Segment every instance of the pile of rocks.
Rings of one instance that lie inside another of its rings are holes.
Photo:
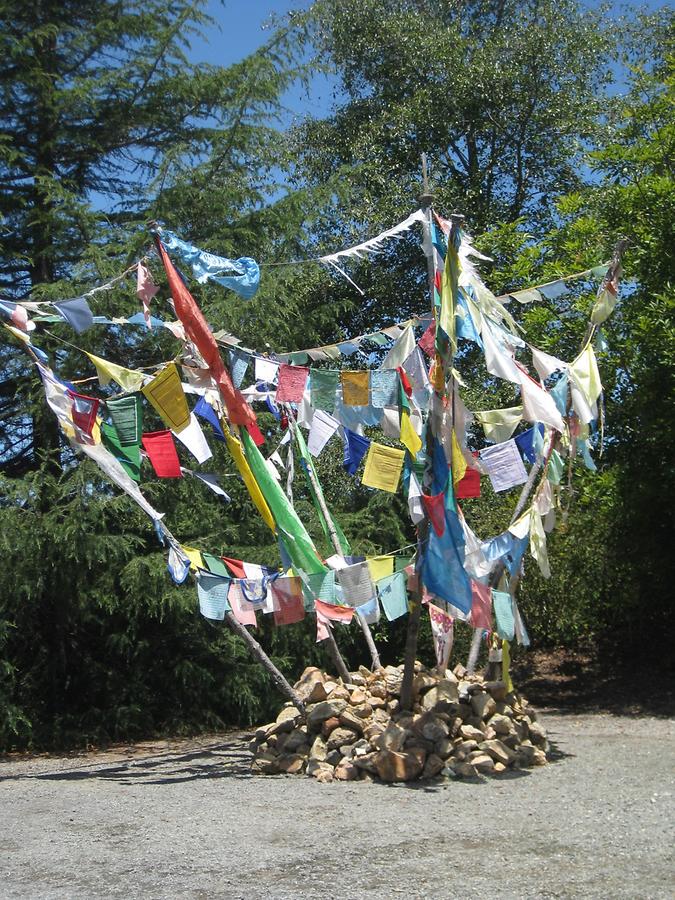
[[[257,729],[251,749],[255,752],[251,770],[258,774],[307,774],[321,781],[366,779],[390,782],[435,778],[440,776],[471,777],[500,774],[508,769],[546,765],[548,745],[545,729],[537,722],[536,713],[523,696],[507,690],[503,681],[484,681],[480,675],[468,675],[461,665],[441,676],[419,664],[415,664],[413,713],[400,711],[400,695],[403,667],[388,666],[373,673],[362,666],[348,685],[314,667],[306,668],[295,688],[307,708],[304,718],[291,703],[284,706],[275,722]]]

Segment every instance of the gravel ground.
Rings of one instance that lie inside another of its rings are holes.
[[[547,713],[541,716],[553,744],[553,761],[548,767],[479,782],[453,782],[411,787],[361,783],[320,785],[306,777],[250,778],[245,735],[212,736],[198,740],[147,743],[100,753],[58,758],[37,757],[0,761],[0,898],[13,898],[284,898],[356,900],[393,897],[424,898],[673,898],[673,756],[675,720]]]

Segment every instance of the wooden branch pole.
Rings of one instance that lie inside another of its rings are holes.
[[[413,682],[422,606],[423,588],[420,569],[423,549],[428,539],[429,531],[429,519],[425,512],[424,519],[419,523],[417,537],[417,552],[415,565],[418,584],[417,591],[408,618],[406,641],[404,656],[404,669],[401,688],[400,705],[402,710],[412,710],[413,702]],[[423,244],[427,258],[427,268],[432,316],[435,316],[434,301],[434,281],[435,273],[432,240],[431,220],[433,196],[429,191],[426,153],[421,156],[422,167],[423,193],[419,199],[420,207],[425,212]],[[431,478],[431,471],[433,455],[433,435],[431,425],[432,418],[430,413],[427,419],[426,440],[426,459],[424,483],[427,488]]]
[[[307,466],[306,470],[326,522],[334,548],[338,554],[342,556],[342,549],[322,492],[311,466]],[[327,642],[329,651],[339,675],[345,684],[351,684],[351,676],[338,647],[330,626],[329,625]],[[379,658],[368,624],[360,620],[366,636],[366,640],[370,639],[369,649],[372,644],[371,655],[373,659],[373,667],[377,669],[380,665]],[[292,415],[288,414],[289,426],[294,436],[296,435],[297,424]]]

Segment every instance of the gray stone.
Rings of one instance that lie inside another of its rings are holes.
[[[447,679],[443,679],[423,695],[421,702],[422,707],[427,710],[447,711],[448,712],[454,711],[459,700],[459,696],[457,684]]]
[[[337,699],[331,699],[320,702],[308,709],[307,723],[310,728],[318,725],[330,718],[339,716],[347,706],[347,701],[338,697]]]
[[[470,725],[462,725],[460,729],[460,735],[466,740],[474,740],[478,742],[483,741],[485,736],[483,731]]]
[[[331,732],[326,745],[329,750],[335,749],[347,744],[351,744],[358,739],[358,735],[355,730],[347,727],[338,727]]]
[[[496,703],[493,697],[489,693],[481,692],[474,695],[471,700],[472,709],[475,715],[480,719],[489,719],[496,711]]]
[[[494,714],[489,720],[488,724],[495,731],[497,735],[507,735],[514,732],[515,730],[511,719],[506,716],[499,714]]]
[[[424,767],[426,754],[420,749],[415,749],[408,751],[401,752],[385,749],[378,753],[375,762],[378,775],[381,780],[388,782],[410,781],[419,777]]]
[[[406,740],[410,734],[409,730],[400,726],[394,722],[390,722],[383,732],[370,741],[373,745],[382,750],[400,751],[403,747]]]
[[[440,774],[445,766],[444,760],[435,754],[431,754],[427,757],[422,774],[421,778],[433,778]]]
[[[317,736],[312,745],[310,751],[310,759],[313,759],[317,761],[325,761],[327,753],[327,748],[326,743],[321,736]]]
[[[505,766],[511,765],[516,760],[516,754],[499,740],[495,739],[493,740],[487,740],[482,742],[478,745],[478,749],[482,750],[492,757],[495,762],[499,762]]]

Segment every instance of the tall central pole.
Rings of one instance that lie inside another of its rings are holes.
[[[417,550],[415,568],[417,579],[417,588],[416,595],[412,601],[408,622],[404,660],[404,669],[401,689],[400,702],[401,710],[411,710],[413,703],[412,690],[422,605],[423,589],[421,578],[421,569],[422,553],[429,536],[429,520],[426,512],[417,529]],[[435,320],[435,303],[434,298],[435,270],[432,239],[433,196],[429,190],[426,153],[421,155],[423,192],[419,199],[420,208],[426,214],[423,223],[423,246],[427,259],[427,267],[431,312]],[[430,412],[427,418],[426,435],[426,458],[423,485],[423,490],[428,491],[432,476],[433,442],[432,416]]]

